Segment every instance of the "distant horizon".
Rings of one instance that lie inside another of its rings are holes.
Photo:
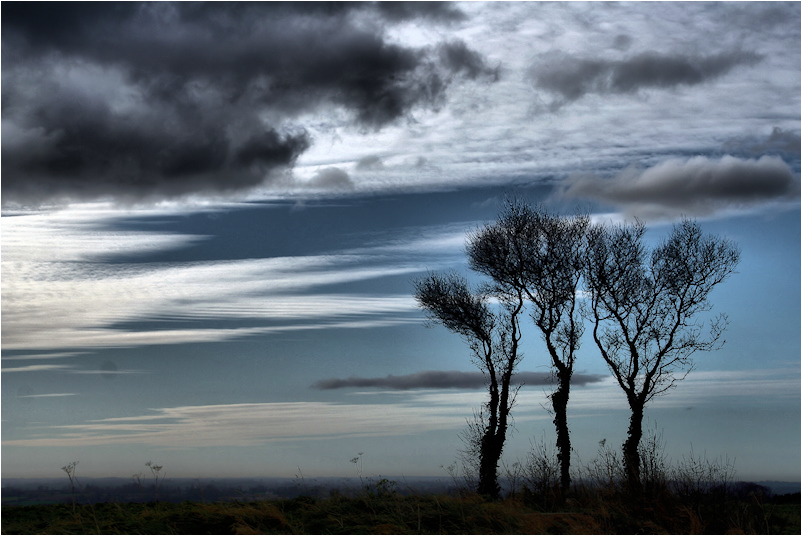
[[[277,478],[265,477],[237,478],[177,478],[160,481],[158,487],[161,500],[176,502],[208,499],[221,500],[253,500],[282,498],[286,499],[303,495],[320,496],[334,490],[347,494],[359,492],[364,489],[385,482],[402,495],[447,493],[466,484],[450,477],[420,477],[397,475],[385,475],[380,478],[336,477]],[[79,502],[94,502],[111,500],[115,502],[140,502],[148,500],[148,495],[156,487],[154,482],[145,480],[140,482],[130,479],[111,477],[107,478],[87,478],[75,486]],[[10,506],[22,504],[51,503],[60,499],[53,492],[70,493],[70,484],[59,480],[45,478],[41,479],[6,479],[4,486],[3,504]],[[735,479],[730,484],[734,493],[742,486],[762,485],[774,496],[798,496],[802,488],[802,483],[781,481],[745,481]],[[522,485],[502,478],[500,482],[503,493],[507,493],[512,485]],[[9,491],[18,491],[13,495],[8,495]],[[216,497],[209,497],[209,493],[213,493]]]
[[[277,480],[300,481],[301,477],[259,476],[237,477],[215,476],[198,476],[194,477],[178,476],[167,476],[164,481],[174,480],[191,482],[199,479],[216,480]],[[363,480],[369,480],[374,481],[381,478],[398,478],[453,481],[452,477],[447,474],[442,476],[432,475],[405,475],[381,474],[375,475],[363,476]],[[2,477],[0,480],[14,480],[47,481],[62,483],[69,487],[69,482],[66,478],[50,477]],[[741,479],[736,476],[733,482],[776,483],[798,485],[802,486],[802,480],[747,479]],[[335,480],[360,480],[359,476],[351,476],[347,475],[337,476],[304,475],[303,480],[328,479]],[[132,481],[132,477],[102,476],[104,477],[85,476],[86,480],[115,480]],[[501,477],[502,482],[506,482],[506,477]],[[148,483],[144,479],[142,483]]]

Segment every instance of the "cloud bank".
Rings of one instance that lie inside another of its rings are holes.
[[[451,5],[430,4],[394,6],[367,4],[202,3],[19,3],[2,5],[3,87],[3,200],[30,203],[53,199],[110,196],[129,198],[167,197],[197,192],[220,193],[251,188],[293,166],[297,158],[314,143],[300,116],[321,111],[368,130],[377,130],[421,108],[438,110],[445,102],[447,88],[457,79],[498,79],[498,71],[461,41],[453,40],[431,47],[407,47],[390,42],[384,34],[387,21],[415,21],[420,24],[447,24],[461,18],[461,12]]]
[[[781,158],[776,156],[763,156],[758,159],[747,159],[725,156],[719,159],[698,156],[688,159],[670,159],[644,170],[628,169],[612,178],[603,178],[592,175],[575,175],[569,178],[562,187],[561,194],[568,197],[590,199],[622,207],[628,214],[646,218],[670,217],[679,215],[694,216],[705,216],[732,208],[743,208],[774,201],[798,200],[800,193],[799,178]]]
[[[311,388],[323,390],[329,390],[347,388],[379,388],[400,390],[421,389],[474,389],[485,388],[487,381],[485,375],[480,372],[440,371],[430,370],[401,376],[389,375],[383,378],[370,378],[350,377],[346,379],[334,378],[321,380],[312,384]],[[528,386],[550,385],[554,382],[550,373],[520,372],[514,376],[514,381]],[[581,385],[602,381],[603,375],[575,374],[572,379],[574,385]]]

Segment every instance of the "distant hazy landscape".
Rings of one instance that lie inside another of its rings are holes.
[[[165,480],[158,492],[158,500],[172,502],[195,501],[249,501],[293,498],[302,495],[314,497],[326,497],[334,490],[344,493],[355,493],[362,489],[358,478],[319,477],[314,478],[192,479],[182,478]],[[2,504],[7,506],[54,503],[68,503],[72,501],[69,483],[63,479],[28,479],[10,478],[2,480]],[[154,500],[154,491],[152,483],[141,487],[130,479],[118,478],[88,478],[82,480],[83,488],[78,494],[78,500],[83,503],[94,502],[148,502]],[[403,495],[416,494],[446,494],[457,490],[454,481],[448,477],[419,477],[387,476],[382,478],[396,482],[397,492]],[[800,482],[763,481],[754,483],[768,488],[776,495],[800,493]]]

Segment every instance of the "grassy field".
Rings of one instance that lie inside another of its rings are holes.
[[[800,534],[800,503],[776,504],[754,498],[721,500],[711,497],[681,500],[671,495],[635,500],[618,495],[591,493],[570,499],[565,506],[557,508],[544,497],[522,494],[496,502],[489,502],[476,495],[464,494],[460,496],[379,494],[367,492],[357,496],[336,495],[323,499],[300,497],[294,499],[243,503],[233,502],[208,504],[188,502],[177,504],[163,502],[135,503],[67,504],[2,507],[2,534],[636,534]]]

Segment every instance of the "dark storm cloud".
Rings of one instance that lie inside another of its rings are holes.
[[[146,113],[137,120],[126,122],[110,116],[109,112],[83,107],[56,109],[51,102],[49,115],[40,114],[40,118],[51,119],[41,137],[21,146],[3,141],[3,165],[2,187],[6,200],[34,201],[45,194],[49,197],[91,197],[109,194],[132,195],[136,197],[185,194],[200,190],[220,192],[251,187],[260,183],[271,170],[290,165],[310,144],[307,133],[283,134],[271,128],[263,129],[255,128],[240,134],[241,141],[235,147],[223,128],[208,121],[197,121]]]
[[[603,94],[632,93],[644,88],[670,88],[682,85],[695,85],[724,75],[739,65],[755,65],[762,57],[753,53],[736,51],[704,56],[667,55],[651,52],[640,54],[621,61],[582,58],[566,54],[548,53],[532,68],[530,74],[535,87],[560,95],[550,108],[555,109],[568,102],[574,101],[589,93]],[[618,45],[629,45],[625,35],[624,37]]]
[[[149,29],[159,30],[178,20],[185,24],[223,35],[246,18],[253,24],[260,18],[269,17],[281,19],[302,17],[319,18],[343,17],[356,13],[374,13],[384,20],[396,22],[420,19],[445,23],[466,20],[466,15],[453,4],[442,2],[190,2],[177,5],[170,3],[111,2],[10,2],[2,7],[2,29],[22,34],[34,46],[49,46],[73,50],[90,48],[92,39],[111,37],[109,30],[130,30],[129,23],[137,17],[153,17],[158,25]]]
[[[459,40],[434,47],[412,48],[389,43],[384,37],[381,20],[457,21],[461,13],[452,6],[310,3],[92,3],[2,3],[3,71],[3,163],[2,184],[5,201],[32,201],[56,197],[128,196],[134,198],[241,189],[257,185],[273,172],[289,167],[313,142],[297,119],[304,114],[336,106],[347,111],[358,125],[376,130],[422,107],[436,109],[445,103],[445,91],[457,78],[497,80],[498,72]]]
[[[799,179],[781,158],[774,156],[764,156],[759,159],[743,159],[730,156],[714,159],[699,156],[689,159],[671,159],[645,170],[630,169],[612,178],[602,178],[591,175],[577,175],[569,178],[563,186],[562,194],[570,197],[592,199],[619,206],[630,214],[643,217],[662,217],[672,215],[705,216],[724,209],[746,207],[772,201],[798,199],[800,194]]]
[[[487,381],[484,375],[480,372],[440,371],[423,371],[417,373],[399,376],[389,375],[384,378],[368,378],[350,377],[346,379],[340,379],[336,378],[321,380],[313,384],[311,388],[325,390],[348,388],[381,388],[403,390],[426,388],[439,389],[449,388],[462,389],[477,389],[485,387]],[[530,386],[552,385],[553,381],[552,375],[548,373],[521,372],[514,375],[514,381]],[[573,385],[581,385],[601,381],[604,376],[585,374],[574,374],[572,378]]]

